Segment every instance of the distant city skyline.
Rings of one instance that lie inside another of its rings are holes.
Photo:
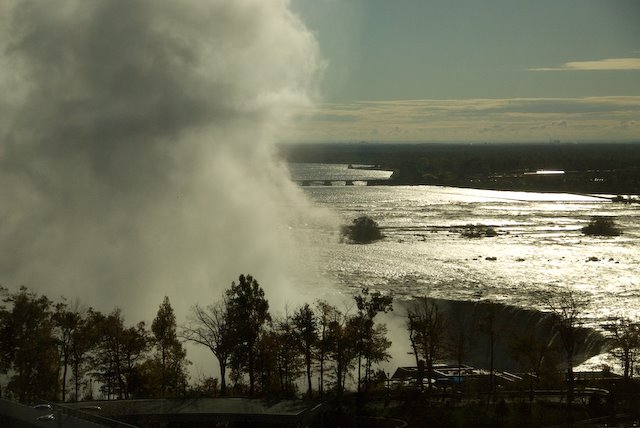
[[[290,141],[541,141],[640,141],[640,29],[638,25],[640,2],[633,0],[570,0],[527,2],[492,0],[481,2],[463,0],[458,2],[407,0],[392,2],[381,0],[292,0],[292,7],[317,39],[325,65],[320,81],[315,106],[304,109],[283,139]]]

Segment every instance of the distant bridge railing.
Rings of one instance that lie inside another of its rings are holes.
[[[389,179],[381,179],[377,178],[373,179],[337,179],[334,178],[330,179],[318,179],[296,180],[292,180],[302,186],[373,186],[386,185],[390,184]]]

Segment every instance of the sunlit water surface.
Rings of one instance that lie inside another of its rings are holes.
[[[324,273],[345,289],[358,289],[364,286],[390,292],[399,298],[424,295],[455,300],[490,300],[525,308],[546,309],[540,297],[545,291],[573,290],[591,300],[586,316],[594,327],[610,316],[640,316],[640,281],[638,271],[640,264],[640,228],[637,217],[640,206],[614,203],[600,197],[560,194],[496,191],[428,186],[310,186],[303,191],[317,204],[335,210],[347,223],[361,214],[372,216],[383,229],[385,239],[368,245],[352,245],[341,243],[338,235],[324,232],[324,238],[313,243],[322,258]],[[580,229],[595,215],[612,217],[624,233],[618,237],[585,237]],[[494,227],[499,233],[497,237],[464,238],[457,228],[469,224],[482,224]]]

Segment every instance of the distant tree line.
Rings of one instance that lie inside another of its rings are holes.
[[[284,144],[280,146],[281,155],[289,162],[317,163],[365,164],[394,169],[417,169],[423,172],[451,172],[459,174],[484,174],[543,169],[559,169],[567,171],[606,170],[623,170],[636,171],[640,162],[640,143],[617,143],[613,142],[601,143],[483,143],[468,144],[442,143],[389,143],[377,142],[337,143],[324,143]]]
[[[394,172],[388,183],[400,185],[411,184],[440,185],[508,190],[559,191],[593,193],[635,194],[640,186],[640,143],[528,143],[447,144],[427,143],[361,143],[328,143],[283,145],[280,149],[283,157],[290,162],[309,162],[375,165]],[[521,175],[525,171],[544,170],[566,170],[564,175],[551,176]]]

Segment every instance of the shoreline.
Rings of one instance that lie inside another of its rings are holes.
[[[609,200],[613,202],[633,204],[640,203],[640,194],[636,188],[634,192],[622,191],[601,185],[601,179],[596,178],[591,181],[584,176],[584,172],[577,171],[551,175],[539,174],[529,171],[521,171],[498,175],[489,175],[443,179],[428,174],[420,176],[403,177],[402,169],[395,168],[381,164],[355,164],[311,162],[309,164],[326,165],[344,165],[347,170],[372,171],[381,171],[393,173],[389,178],[354,180],[348,180],[366,182],[366,187],[383,186],[427,186],[448,187],[466,189],[559,194],[569,194]],[[342,180],[327,179],[313,180],[293,180],[298,181],[338,182]],[[575,181],[577,176],[581,181]],[[589,171],[593,173],[598,171]]]
[[[399,186],[425,186],[446,187],[476,190],[506,191],[513,192],[541,193],[556,194],[568,194],[596,198],[618,203],[626,203],[631,204],[640,203],[640,193],[630,193],[624,192],[624,197],[622,193],[614,192],[591,192],[578,189],[562,188],[563,189],[553,188],[547,188],[508,186],[498,186],[490,185],[480,186],[468,183],[452,182],[432,182],[428,181],[418,182],[399,182],[391,178],[387,180],[372,180],[368,181],[367,186],[388,186],[392,187]]]
[[[515,188],[495,187],[471,186],[463,184],[441,183],[391,183],[391,180],[376,180],[375,184],[368,184],[367,187],[379,186],[398,187],[405,186],[409,187],[420,186],[447,187],[460,189],[497,191],[510,192],[540,193],[555,194],[566,194],[589,197],[613,201],[617,197],[612,194],[592,193],[588,193],[576,191],[562,190],[547,190],[527,188],[528,189]],[[632,194],[631,196],[640,197],[640,194]],[[631,202],[636,204],[636,201]],[[373,179],[368,182],[371,183]],[[389,183],[384,183],[386,181]]]
[[[625,195],[638,194],[640,187],[640,143],[602,143],[584,144],[556,143],[552,144],[540,143],[435,144],[426,142],[409,144],[399,142],[357,143],[326,143],[290,144],[280,146],[279,153],[285,161],[293,163],[316,163],[349,165],[394,172],[391,181],[379,180],[371,184],[390,185],[438,185],[499,190]]]

